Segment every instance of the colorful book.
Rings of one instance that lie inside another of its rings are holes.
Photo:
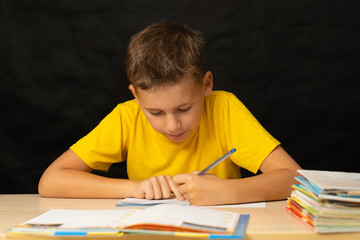
[[[54,209],[50,210],[11,229],[10,234],[32,234],[56,236],[102,235],[117,235],[126,233],[149,234],[174,235],[215,238],[234,238],[241,239],[244,237],[247,225],[249,219],[249,215],[228,211],[223,211],[207,208],[174,204],[162,204],[142,209],[122,209],[100,210],[74,210]]]
[[[355,202],[360,202],[360,173],[349,172],[329,171],[305,170],[297,170],[312,186],[315,190],[313,191],[322,198],[324,199],[344,201]]]
[[[315,231],[321,233],[348,232],[360,232],[360,204],[358,200],[357,193],[359,187],[358,174],[352,173],[321,171],[299,170],[302,175],[294,178],[301,184],[294,184],[292,193],[287,203],[286,210]],[[340,181],[333,184],[336,179]],[[348,195],[351,191],[352,196]]]

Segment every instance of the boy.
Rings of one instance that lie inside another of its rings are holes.
[[[49,166],[39,182],[39,194],[44,197],[117,198],[133,197],[151,199],[169,198],[173,194],[180,200],[188,199],[192,205],[212,205],[284,199],[289,195],[294,176],[300,167],[285,151],[279,144],[256,120],[233,94],[222,91],[212,91],[213,79],[211,72],[204,73],[201,52],[203,41],[200,33],[185,26],[173,23],[162,22],[151,25],[131,38],[126,57],[126,67],[127,75],[131,82],[129,88],[135,99],[118,105],[94,130],[76,143]],[[114,163],[126,160],[129,179],[114,179],[91,174],[93,169],[106,171]],[[237,148],[236,152],[205,175],[199,176],[196,171],[200,171],[232,148]],[[241,180],[239,166],[256,173],[260,169],[263,174]]]

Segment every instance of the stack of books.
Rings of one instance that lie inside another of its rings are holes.
[[[360,173],[355,173],[328,171],[302,170],[297,170],[301,175],[294,178],[301,184],[292,185],[293,189],[290,197],[287,202],[286,210],[314,230],[319,233],[360,232]]]

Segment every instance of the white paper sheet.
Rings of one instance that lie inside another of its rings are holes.
[[[186,205],[190,205],[188,201],[187,200],[181,201],[180,201],[175,198],[168,199],[154,200],[141,199],[133,198],[126,198],[120,201],[119,200],[118,206],[127,206],[128,204],[132,206],[136,205],[143,206],[161,204],[171,204]],[[265,202],[257,202],[255,203],[235,204],[223,205],[205,206],[207,207],[211,207],[232,208],[265,208]]]

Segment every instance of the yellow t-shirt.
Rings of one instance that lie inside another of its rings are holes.
[[[231,149],[236,147],[236,152],[227,159],[209,171],[219,177],[224,178],[240,178],[239,166],[253,172],[257,172],[263,161],[279,143],[259,123],[241,102],[231,93],[223,91],[213,91],[210,96],[205,97],[205,106],[203,115],[198,129],[191,134],[184,142],[178,143],[172,142],[152,128],[135,99],[117,105],[113,111],[102,120],[98,126],[70,148],[92,169],[107,171],[111,164],[127,160],[127,169],[129,180],[140,180],[159,175],[174,175],[203,169]]]

